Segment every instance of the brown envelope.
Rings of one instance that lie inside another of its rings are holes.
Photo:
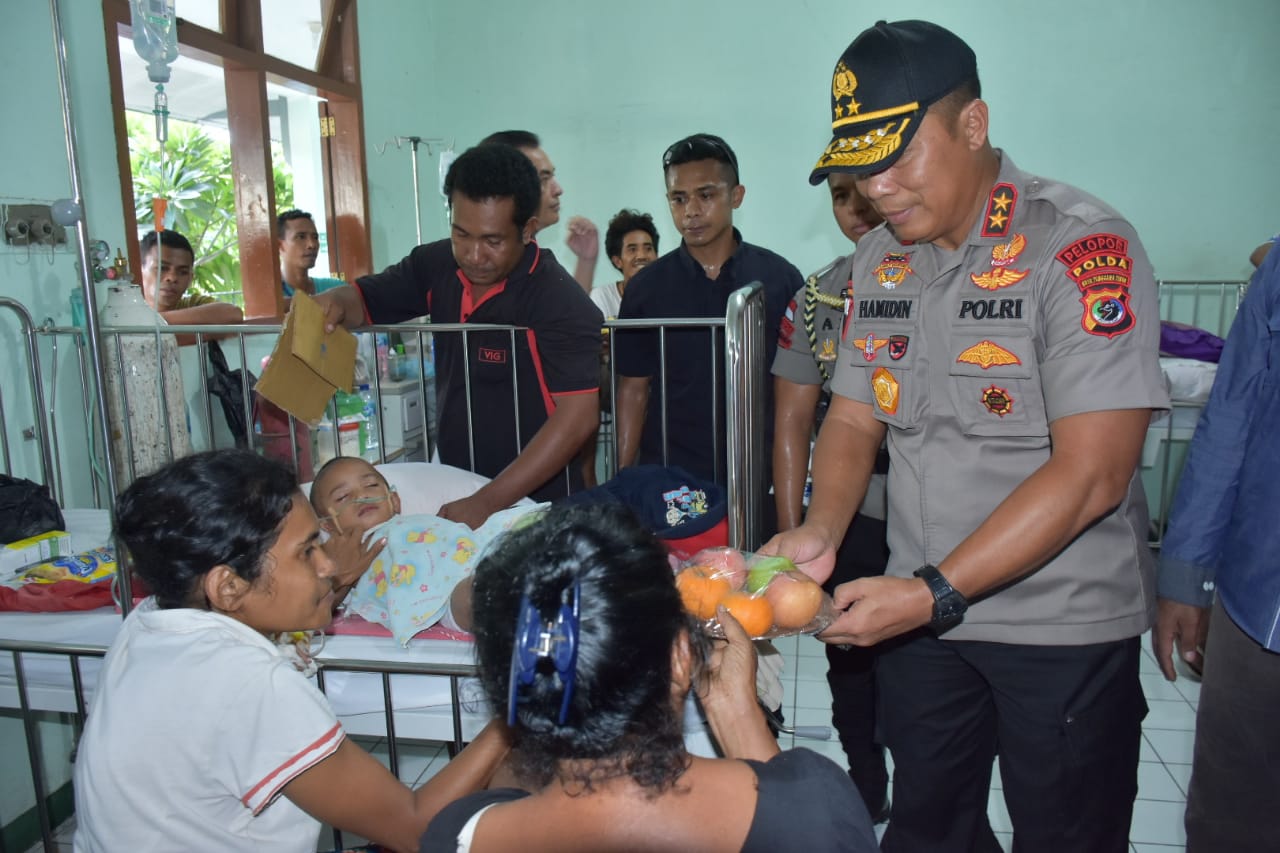
[[[313,425],[319,421],[327,404],[337,389],[351,392],[354,375],[356,352],[356,338],[344,328],[338,326],[332,333],[325,333],[323,312],[319,305],[305,293],[295,292],[282,332],[270,360],[254,390],[296,418]]]

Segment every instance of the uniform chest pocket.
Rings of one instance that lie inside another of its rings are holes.
[[[914,324],[882,322],[876,324],[873,331],[870,324],[855,325],[849,330],[840,356],[843,362],[840,368],[858,376],[858,380],[866,384],[875,417],[892,426],[908,429],[920,424],[926,394],[914,365],[916,352],[916,329]]]
[[[967,327],[953,331],[949,349],[949,390],[957,417],[965,434],[1043,436],[1048,435],[1048,424],[1038,370],[1034,343],[1028,331],[1001,327],[987,329]]]

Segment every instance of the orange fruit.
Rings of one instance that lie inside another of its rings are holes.
[[[709,619],[715,616],[717,607],[725,596],[730,592],[730,581],[710,567],[696,565],[685,568],[676,575],[676,585],[685,609],[700,619]]]
[[[773,624],[773,613],[771,604],[763,597],[754,597],[744,592],[733,592],[724,597],[721,603],[738,622],[750,637],[758,638],[767,633]]]

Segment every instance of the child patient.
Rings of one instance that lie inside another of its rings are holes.
[[[336,457],[320,469],[312,485],[310,499],[322,526],[336,540],[359,544],[385,540],[385,544],[368,569],[352,587],[345,608],[371,622],[386,626],[403,646],[419,632],[437,623],[454,630],[472,631],[471,595],[472,573],[479,554],[488,543],[535,507],[522,505],[493,514],[478,530],[431,514],[400,515],[400,499],[373,465],[358,457]]]

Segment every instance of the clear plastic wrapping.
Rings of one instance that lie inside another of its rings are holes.
[[[725,636],[716,613],[722,604],[754,639],[783,637],[801,633],[818,633],[830,625],[837,616],[831,599],[816,582],[797,570],[790,560],[780,557],[745,554],[732,548],[718,547],[701,550],[679,565],[676,571],[676,584],[686,609],[697,618],[706,633],[719,637]]]

